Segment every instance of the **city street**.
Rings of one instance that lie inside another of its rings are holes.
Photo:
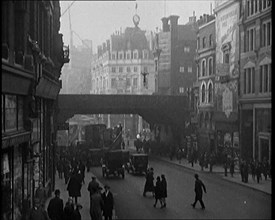
[[[89,195],[87,190],[87,186],[93,174],[96,175],[101,184],[109,184],[115,200],[115,211],[114,215],[119,219],[211,219],[220,219],[224,218],[229,219],[271,219],[271,196],[244,186],[238,185],[224,180],[218,175],[206,173],[199,174],[201,179],[206,186],[207,192],[203,197],[206,208],[204,211],[200,209],[200,205],[198,202],[195,210],[190,205],[194,200],[194,171],[155,159],[150,159],[149,165],[154,167],[155,175],[155,179],[158,175],[165,174],[168,185],[168,190],[167,207],[161,210],[159,204],[156,209],[153,207],[154,199],[149,192],[146,197],[142,196],[145,180],[144,176],[130,174],[126,174],[124,179],[112,176],[107,179],[103,178],[100,167],[93,167],[90,173],[86,173],[85,182],[81,191],[82,197],[78,200],[83,206],[81,212],[83,220],[90,219],[89,210]],[[61,189],[61,197],[65,202],[68,198],[68,193],[65,187],[64,179],[61,181],[57,178],[56,188]]]

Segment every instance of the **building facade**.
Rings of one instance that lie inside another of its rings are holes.
[[[2,208],[1,219],[24,219],[27,209],[22,207],[32,207],[36,190],[40,186],[45,189],[45,196],[49,195],[54,188],[54,142],[55,138],[54,123],[54,111],[53,107],[61,86],[59,79],[64,62],[68,62],[68,57],[64,56],[62,36],[59,32],[60,26],[60,7],[58,1],[3,1],[2,6],[2,91],[1,97],[2,105],[2,112],[1,179]]]
[[[239,154],[240,149],[239,146],[239,121],[238,106],[239,84],[239,26],[238,26],[240,11],[240,5],[239,1],[225,0],[227,1],[215,1],[215,8],[216,20],[215,24],[216,30],[216,73],[214,94],[216,98],[215,102],[216,108],[213,119],[215,124],[217,150],[219,154],[228,155],[232,155]]]
[[[272,5],[272,1],[263,0],[261,1],[256,1],[246,0],[241,2],[240,33],[240,95],[239,103],[240,107],[240,127],[241,153],[244,158],[249,159],[255,159],[261,161],[265,158],[271,163],[271,92],[272,82],[271,84],[272,66],[271,50],[272,44],[272,21],[271,17]]]
[[[215,24],[215,15],[208,15],[204,14],[197,22],[198,23],[197,42],[197,54],[196,58],[197,66],[197,82],[196,87],[198,95],[198,99],[196,100],[198,107],[197,115],[198,121],[198,135],[200,150],[203,151],[216,151],[215,142],[215,125],[213,119],[214,114],[215,110],[215,98],[214,94],[215,82],[215,73],[216,75],[215,66],[216,43]]]
[[[150,47],[150,43],[146,37],[145,32],[138,27],[139,20],[139,16],[135,15],[133,19],[135,27],[127,27],[124,33],[118,32],[112,35],[110,39],[98,47],[97,54],[93,55],[91,66],[91,78],[92,82],[90,94],[152,94],[155,90],[155,80],[154,63],[152,51]],[[139,132],[144,128],[142,118],[135,115],[100,115],[100,120],[108,125],[108,127],[113,127],[120,123],[127,130],[129,129],[131,134],[135,136]]]

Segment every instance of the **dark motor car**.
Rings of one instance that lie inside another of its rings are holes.
[[[109,175],[119,176],[121,175],[123,179],[125,176],[124,167],[125,167],[124,163],[125,159],[124,156],[125,154],[123,150],[111,150],[113,151],[109,151],[105,152],[104,157],[102,163],[102,173],[103,177],[109,177]]]
[[[131,154],[130,157],[129,162],[127,164],[126,169],[128,173],[130,172],[134,174],[138,173],[139,174],[146,173],[148,168],[148,155],[146,154],[136,153],[138,154]]]

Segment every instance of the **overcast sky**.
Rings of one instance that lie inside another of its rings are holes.
[[[142,30],[155,31],[156,27],[161,28],[162,24],[161,19],[163,17],[167,17],[172,14],[180,16],[179,20],[179,24],[183,24],[187,23],[190,16],[195,12],[197,19],[203,14],[210,14],[210,3],[212,3],[212,9],[214,9],[214,0],[182,0],[178,1],[170,0],[151,0],[153,1],[145,0],[139,0],[135,1],[75,1],[70,8],[72,30],[78,34],[73,34],[73,42],[75,46],[81,44],[79,37],[82,39],[89,39],[93,41],[93,47],[94,53],[97,45],[101,44],[111,37],[109,36],[122,28],[122,32],[127,27],[133,27],[134,25],[132,19],[136,11],[135,7],[137,2],[137,13],[140,17],[140,21],[139,26]],[[70,39],[69,28],[69,11],[64,12],[73,1],[60,1],[61,9],[61,29],[60,31],[63,35],[63,40],[66,45],[69,44]]]

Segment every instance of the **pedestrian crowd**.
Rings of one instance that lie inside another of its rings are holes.
[[[148,169],[146,175],[146,179],[144,188],[143,195],[145,198],[147,192],[151,192],[154,198],[155,198],[155,202],[153,206],[156,207],[158,200],[162,208],[166,207],[167,189],[167,182],[164,174],[160,175],[162,176],[157,176],[155,185],[154,183],[154,170],[152,167]]]

